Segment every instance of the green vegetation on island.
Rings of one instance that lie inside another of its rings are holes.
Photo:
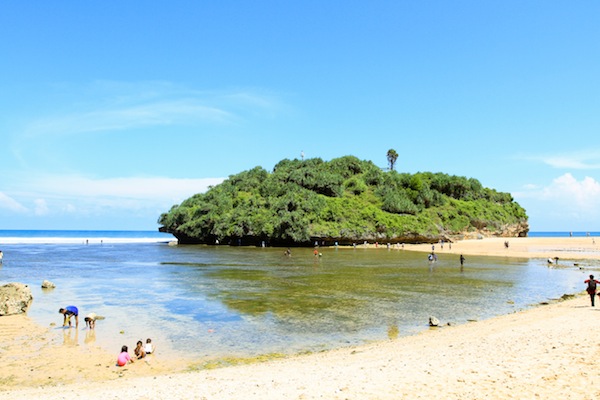
[[[281,160],[270,173],[260,166],[234,175],[204,193],[196,194],[159,217],[160,231],[172,233],[182,243],[191,243],[259,245],[263,242],[275,246],[310,245],[315,242],[349,244],[367,241],[385,243],[433,242],[441,239],[450,240],[460,237],[479,235],[488,236],[527,236],[528,226],[526,211],[508,194],[484,187],[476,179],[439,173],[421,172],[415,174],[399,173],[392,169],[398,154],[388,152],[390,171],[384,171],[371,162],[360,160],[353,156],[344,156],[327,162],[317,158],[302,160]]]

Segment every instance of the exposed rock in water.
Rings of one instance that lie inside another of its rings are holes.
[[[572,294],[563,294],[560,299],[561,300],[563,301],[566,300],[572,299],[576,296]]]
[[[430,316],[429,319],[429,326],[434,326],[436,327],[440,325],[440,321],[435,317],[434,316]]]
[[[47,280],[44,280],[42,283],[41,287],[45,289],[51,289],[56,287],[56,285],[54,283]]]
[[[21,283],[9,283],[0,287],[0,316],[12,315],[25,313],[31,304],[33,297],[29,286]]]

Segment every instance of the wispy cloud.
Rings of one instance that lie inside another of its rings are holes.
[[[224,178],[183,179],[160,177],[129,177],[97,179],[79,176],[46,176],[31,181],[32,187],[36,187],[39,192],[51,193],[83,198],[92,197],[97,198],[98,196],[137,199],[174,199],[189,196],[193,194],[205,191],[211,185],[215,185],[223,181]]]
[[[27,137],[52,134],[69,134],[127,130],[152,126],[209,124],[227,124],[238,123],[248,114],[254,115],[258,110],[268,116],[282,108],[276,97],[263,91],[242,89],[238,90],[201,91],[167,82],[138,82],[134,83],[106,81],[96,81],[85,87],[72,88],[61,86],[59,92],[72,92],[72,105],[63,103],[48,115],[34,119],[22,130]]]
[[[49,175],[22,181],[14,189],[10,196],[0,192],[0,207],[6,212],[17,212],[40,216],[67,214],[71,216],[108,213],[115,210],[127,210],[138,213],[142,210],[146,210],[152,213],[151,217],[156,218],[155,213],[167,211],[172,205],[177,204],[194,194],[204,192],[211,186],[221,183],[224,178],[186,179],[179,179],[159,177],[136,177],[97,179],[79,176],[70,176]]]
[[[543,163],[552,167],[562,169],[593,170],[600,169],[600,149],[594,149],[588,150],[561,154],[547,155],[528,156],[524,158]]]
[[[164,101],[89,111],[67,115],[58,115],[37,120],[26,126],[25,137],[30,138],[34,136],[54,134],[66,135],[70,134],[109,131],[120,131],[151,126],[170,125],[181,125],[205,122],[226,123],[232,122],[236,119],[234,115],[222,109],[205,105],[201,101],[194,99],[181,99],[177,100]]]
[[[7,210],[11,212],[23,213],[27,212],[27,208],[25,207],[13,198],[9,196],[2,192],[0,192],[0,209]]]

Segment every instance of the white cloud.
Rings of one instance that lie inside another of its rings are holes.
[[[60,92],[72,93],[72,104],[61,104],[64,109],[42,118],[37,116],[21,130],[26,138],[43,135],[62,135],[108,131],[120,131],[155,126],[196,125],[203,123],[220,124],[236,123],[246,115],[260,112],[269,115],[275,110],[279,111],[282,107],[275,97],[259,90],[201,91],[183,87],[167,82],[139,82],[135,83],[102,81],[96,81],[87,86],[69,87],[61,87]],[[68,114],[64,112],[66,106],[69,110]]]
[[[158,200],[163,199],[183,199],[197,193],[205,191],[209,186],[221,183],[224,178],[184,179],[180,179],[161,177],[133,177],[96,179],[80,176],[58,176],[47,176],[30,181],[30,186],[37,188],[39,192],[51,193],[55,196],[82,198],[105,198]]]
[[[102,215],[112,216],[116,213],[145,214],[153,221],[163,212],[167,211],[174,205],[197,193],[205,192],[210,186],[220,184],[225,178],[185,179],[178,179],[162,177],[135,177],[96,179],[78,176],[47,175],[39,178],[20,180],[10,197],[0,192],[0,206],[13,213],[18,212],[32,214],[39,217],[67,215],[71,218],[79,216]],[[31,210],[20,204],[31,204]]]
[[[28,211],[27,208],[22,205],[17,201],[11,197],[0,191],[0,209],[5,209],[12,212],[22,213],[26,213]]]
[[[600,150],[593,149],[586,150],[561,154],[530,156],[524,158],[538,161],[555,168],[566,169],[588,169],[592,170],[596,169],[600,169]]]
[[[516,200],[525,207],[529,216],[532,230],[580,230],[584,231],[597,229],[600,224],[600,182],[589,176],[578,181],[570,172],[556,178],[546,186],[532,185],[526,185],[525,191],[512,193]]]
[[[197,99],[178,99],[180,100],[160,101],[141,104],[108,108],[68,115],[60,115],[38,120],[30,124],[25,130],[26,137],[53,134],[61,135],[79,133],[107,131],[119,131],[151,126],[199,123],[203,121],[216,122],[230,122],[236,118],[230,113],[218,108],[205,105]]]
[[[554,199],[566,204],[572,204],[576,207],[583,210],[596,210],[600,204],[600,183],[593,178],[589,177],[585,177],[582,181],[577,181],[571,173],[567,173],[555,179],[550,185],[542,190],[542,195],[544,199]]]

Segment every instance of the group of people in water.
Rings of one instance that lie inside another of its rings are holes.
[[[128,363],[132,363],[136,360],[142,359],[156,351],[151,339],[147,337],[145,345],[140,339],[136,344],[134,351],[134,357],[131,357],[128,352],[128,346],[123,345],[117,359],[117,366],[124,366]],[[79,312],[78,307],[71,305],[59,309],[59,313],[63,314],[63,327],[67,326],[72,327],[72,319],[74,319],[76,330],[79,325]],[[89,313],[84,319],[87,328],[91,330],[95,329],[96,320],[101,319],[96,313]]]

